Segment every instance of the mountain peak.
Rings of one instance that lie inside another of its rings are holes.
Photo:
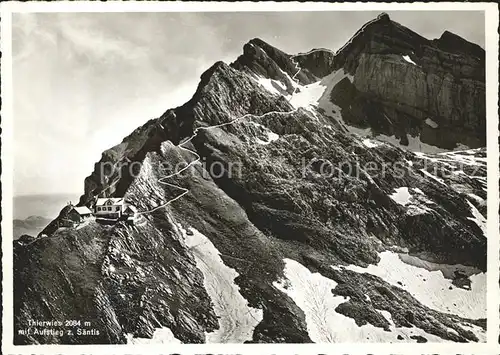
[[[230,66],[224,62],[222,61],[217,61],[209,68],[204,72],[201,74],[199,83],[196,91],[191,100],[196,99],[205,86],[209,83],[211,79],[214,75],[215,74],[219,72],[227,72],[227,70],[231,70]]]
[[[475,148],[485,145],[484,66],[484,49],[446,30],[439,39],[429,40],[401,24],[391,20],[386,13],[382,13],[373,20],[366,23],[336,52],[332,65],[328,67],[334,70],[344,69],[344,73],[352,75],[355,85],[345,81],[332,91],[331,100],[342,109],[343,118],[354,125],[360,122],[370,122],[371,128],[381,131],[390,136],[395,134],[394,127],[405,131],[401,133],[402,141],[407,146],[406,133],[415,136],[415,130],[407,125],[409,115],[422,126],[418,136],[422,142],[445,149],[452,149],[460,143]],[[453,86],[444,99],[437,97],[436,93],[441,91],[441,83],[430,85],[423,79],[430,73],[439,77],[439,82],[449,75],[455,78]],[[472,91],[461,84],[462,79],[471,80]],[[416,93],[415,87],[427,87],[428,93]],[[379,119],[374,119],[376,108],[382,104]],[[429,129],[428,118],[432,118],[435,128]],[[414,78],[408,79],[407,75],[410,71],[414,73]],[[400,106],[395,111],[392,105],[395,101]],[[420,103],[415,98],[420,96],[424,97]],[[467,95],[458,94],[467,91]],[[362,112],[371,112],[367,116]],[[409,94],[401,95],[401,91]],[[344,94],[351,91],[349,95]]]
[[[265,41],[259,38],[256,37],[251,39],[243,45],[243,56],[254,56],[257,50],[259,49],[263,51],[267,54],[277,50],[279,51],[277,48],[271,45]]]
[[[259,38],[253,38],[244,45],[243,50],[243,54],[238,57],[231,65],[231,67],[242,71],[251,72],[255,75],[282,81],[288,87],[293,90],[292,85],[289,78],[293,77],[297,72],[298,69],[291,55],[279,49]],[[304,84],[308,84],[315,80],[312,74],[306,70],[302,70],[295,79]]]
[[[389,16],[386,12],[384,12],[380,13],[377,17],[376,20],[380,22],[390,22],[391,20]]]
[[[478,45],[474,43],[468,41],[462,37],[458,35],[447,30],[445,30],[439,39],[435,39],[434,41],[438,47],[442,50],[448,51],[456,53],[472,54],[477,57],[484,59],[485,53],[484,49]]]
[[[263,40],[259,38],[253,38],[245,44],[244,49],[250,47],[257,47],[264,51],[266,55],[267,55],[273,58],[273,59],[277,57],[289,57],[290,55],[282,51],[276,47]]]
[[[265,41],[261,39],[256,37],[256,38],[251,39],[248,43],[254,45],[256,45],[260,47],[265,47],[269,46],[273,47],[270,44]]]

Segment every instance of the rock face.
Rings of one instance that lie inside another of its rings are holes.
[[[219,61],[203,74],[193,99],[138,128],[119,145],[108,150],[87,179],[80,203],[91,207],[96,196],[123,197],[139,211],[134,223],[91,221],[76,227],[62,227],[55,220],[46,228],[44,237],[26,238],[14,243],[15,343],[119,343],[160,340],[161,335],[183,343],[220,342],[251,342],[392,341],[485,341],[485,303],[486,239],[484,229],[486,185],[485,149],[438,154],[414,153],[389,143],[353,134],[349,126],[354,121],[369,125],[377,122],[358,115],[361,102],[388,111],[388,102],[401,101],[399,114],[417,115],[430,98],[397,96],[379,71],[409,81],[420,80],[411,63],[396,64],[394,54],[409,44],[402,39],[411,38],[419,62],[425,51],[461,50],[464,59],[477,51],[457,38],[436,40],[429,50],[424,48],[430,42],[382,16],[362,29],[359,36],[348,44],[334,57],[323,49],[293,57],[256,38],[245,45],[242,55],[230,66]],[[79,319],[87,325],[55,326],[63,335],[17,332],[29,327],[29,320]],[[393,32],[369,31],[372,26],[394,28]],[[385,54],[366,51],[366,45],[385,49]],[[452,69],[465,75],[475,71],[462,66]],[[453,70],[440,64],[435,77]],[[82,337],[80,328],[95,330],[94,335]],[[355,98],[351,111],[342,106]],[[418,132],[418,116],[411,116]],[[444,125],[444,117],[432,119]],[[339,320],[349,331],[339,329]]]
[[[397,137],[404,146],[407,136],[420,137],[421,142],[447,149],[452,149],[462,145],[473,148],[485,146],[485,54],[483,49],[449,32],[445,32],[439,39],[430,41],[390,19],[386,14],[381,16],[364,26],[344,47],[337,52],[332,69],[343,69],[355,77],[352,83],[345,80],[331,96],[331,100],[342,108],[344,118],[348,124],[363,128],[371,128],[373,135],[382,134]],[[426,123],[427,118],[436,123],[435,128]]]

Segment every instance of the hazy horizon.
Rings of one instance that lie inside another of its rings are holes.
[[[13,14],[13,63],[15,164],[14,169],[14,196],[66,194],[82,195],[84,186],[84,178],[91,173],[102,152],[118,143],[134,129],[148,120],[159,116],[168,109],[183,104],[194,94],[201,74],[217,61],[233,62],[242,52],[243,45],[251,39],[257,37],[288,53],[297,53],[320,47],[337,50],[364,24],[377,16],[381,11],[333,11],[329,12],[194,13],[28,13]],[[484,13],[456,11],[387,11],[391,18],[429,39],[438,38],[447,29],[484,48]]]
[[[56,218],[61,209],[70,201],[75,205],[81,195],[73,193],[61,193],[57,194],[44,194],[22,195],[13,196],[13,219],[18,219],[23,220],[31,216],[38,216],[50,219]]]
[[[27,197],[40,196],[62,196],[75,195],[75,192],[58,192],[56,193],[41,193],[23,194],[18,194],[12,196],[15,198]]]

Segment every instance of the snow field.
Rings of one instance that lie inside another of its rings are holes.
[[[361,267],[354,265],[350,265],[344,268],[360,273],[368,273],[379,277],[390,284],[408,291],[417,300],[424,305],[430,308],[441,312],[454,314],[466,318],[477,319],[486,317],[486,273],[481,273],[470,275],[471,285],[470,289],[459,288],[453,285],[451,278],[446,278],[443,272],[436,267],[445,268],[453,267],[453,265],[438,264],[434,264],[436,270],[430,270],[406,263],[402,259],[399,254],[389,251],[385,251],[379,254],[380,258],[380,262],[376,265],[370,265],[366,268]]]
[[[206,343],[241,343],[252,339],[254,328],[259,324],[263,317],[263,313],[261,309],[256,309],[249,306],[247,301],[239,292],[239,286],[234,283],[234,279],[238,276],[237,272],[224,264],[218,251],[210,240],[194,228],[190,228],[190,234],[179,225],[178,226],[182,233],[184,241],[195,257],[196,264],[204,276],[204,285],[214,305],[215,314],[219,317],[219,329],[206,334]]]
[[[400,341],[415,342],[416,340],[408,338],[412,335],[419,335],[424,337],[430,342],[444,342],[445,340],[417,328],[401,328],[395,326],[389,312],[378,310],[391,324],[390,331],[368,324],[359,327],[353,319],[336,312],[335,308],[342,303],[347,302],[348,298],[341,296],[333,296],[332,291],[338,283],[317,273],[312,273],[305,267],[292,259],[285,259],[285,279],[272,284],[278,289],[288,295],[304,312],[308,331],[311,340],[317,343],[360,342],[398,342],[397,336],[401,335],[404,339]]]

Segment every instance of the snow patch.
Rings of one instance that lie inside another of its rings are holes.
[[[289,81],[294,88],[295,89],[302,86],[285,71],[278,67],[281,72]],[[298,70],[298,72],[296,72],[293,76],[298,73],[301,69],[300,70],[297,66]],[[286,90],[286,85],[285,88]],[[297,63],[296,65],[298,65]]]
[[[164,327],[162,328],[157,328],[153,334],[153,336],[151,339],[147,338],[134,338],[131,333],[126,334],[127,344],[182,344],[182,342],[176,338],[172,332],[169,328]]]
[[[439,161],[453,161],[462,164],[466,165],[475,166],[486,165],[487,161],[487,158],[481,157],[476,157],[473,152],[469,153],[470,152],[464,152],[446,152],[439,155]]]
[[[257,82],[269,92],[276,95],[280,95],[282,94],[278,89],[278,87],[284,88],[282,83],[275,80],[270,79],[261,77],[257,77]]]
[[[391,325],[391,332],[369,324],[358,326],[353,319],[336,312],[334,308],[350,299],[342,296],[334,296],[331,291],[337,286],[336,282],[317,273],[313,273],[296,261],[289,259],[284,259],[285,265],[284,271],[285,279],[273,284],[276,288],[286,294],[303,310],[306,320],[308,333],[312,341],[318,343],[348,342],[352,343],[359,342],[397,342],[397,334],[406,335],[421,335],[431,342],[445,342],[441,338],[427,333],[419,328],[397,328]],[[385,316],[390,318],[390,314],[387,316],[388,311]],[[408,342],[414,339],[407,339]]]
[[[390,324],[390,329],[396,337],[399,335],[404,338],[400,341],[403,342],[415,341],[409,337],[414,336],[421,336],[431,342],[451,342],[451,341],[440,338],[432,334],[430,334],[421,329],[414,326],[410,328],[408,327],[396,327],[392,317],[391,313],[385,310],[380,310],[376,309],[376,311],[380,313]]]
[[[374,141],[376,140],[371,140],[367,138],[362,141],[362,142],[366,147],[371,148],[377,147],[383,144],[384,143],[378,142]]]
[[[374,137],[375,138],[382,141],[393,144],[394,146],[409,150],[414,152],[437,153],[445,152],[445,150],[441,148],[425,143],[421,142],[419,136],[413,137],[407,133],[407,137],[409,144],[405,146],[401,144],[399,139],[394,136],[389,136],[381,134]]]
[[[459,323],[458,325],[463,329],[472,331],[477,337],[480,343],[481,342],[487,342],[487,340],[486,331],[482,328],[471,323]]]
[[[306,108],[312,105],[315,106],[317,105],[319,100],[324,92],[326,87],[322,85],[320,81],[304,86],[299,86],[299,91],[294,92],[294,93],[290,99],[290,102],[295,109],[301,107]]]
[[[266,145],[272,142],[277,140],[280,136],[277,134],[273,132],[269,131],[267,131],[267,141],[264,141],[258,138],[256,138],[256,142],[259,144],[264,145]]]
[[[482,186],[483,191],[487,192],[487,179],[486,177],[474,176],[473,175],[471,176],[468,175],[470,178],[478,180]]]
[[[468,196],[472,198],[479,203],[479,205],[483,206],[486,205],[486,201],[482,198],[479,196],[472,193],[468,193]]]
[[[438,128],[439,126],[438,124],[431,119],[429,118],[428,117],[425,121],[426,124],[432,128]]]
[[[417,64],[407,55],[403,55],[405,56],[402,56],[405,61],[412,64],[417,66]]]
[[[262,124],[251,121],[250,124],[260,128],[261,129],[265,132],[267,136],[267,140],[263,140],[258,138],[255,139],[256,143],[264,145],[266,145],[280,138],[281,137],[277,134],[271,131],[266,127]]]
[[[414,191],[422,195],[425,195],[423,191],[421,189],[417,188],[413,188]]]
[[[446,186],[447,186],[442,179],[439,178],[430,173],[426,170],[424,169],[420,169],[421,172],[428,177]]]
[[[218,251],[209,239],[194,228],[190,228],[190,236],[179,224],[178,226],[183,234],[183,238],[186,245],[193,254],[195,258],[196,264],[203,274],[204,278],[204,286],[212,300],[215,312],[219,319],[219,329],[206,334],[206,343],[241,343],[252,339],[254,328],[260,323],[263,318],[263,310],[250,307],[247,301],[239,292],[239,286],[234,283],[234,279],[239,275],[235,270],[225,265],[222,260]]]
[[[430,271],[440,271],[446,279],[452,280],[455,276],[456,272],[469,276],[476,274],[480,274],[481,270],[475,267],[458,264],[448,265],[450,264],[442,264],[436,263],[422,259],[416,256],[407,254],[407,252],[403,253],[400,252],[398,255],[402,262],[406,264],[410,265]]]
[[[396,191],[392,194],[388,196],[397,203],[403,206],[405,206],[410,203],[411,198],[412,196],[409,192],[408,187],[402,187],[395,189]]]
[[[473,217],[467,217],[467,219],[471,220],[477,224],[478,226],[482,231],[484,236],[487,237],[487,221],[486,219],[479,211],[470,201],[466,200],[470,208]]]
[[[407,214],[412,215],[412,216],[424,214],[429,212],[432,210],[423,205],[410,205],[408,209]]]
[[[342,68],[329,74],[320,81],[320,85],[327,87],[318,101],[318,108],[322,110],[324,114],[335,119],[339,124],[351,133],[361,136],[367,136],[371,134],[371,128],[360,128],[348,125],[344,121],[341,112],[342,109],[331,101],[331,92],[339,82],[346,78],[352,83],[354,80],[354,76],[347,73]]]
[[[347,77],[352,83],[353,79],[352,75],[349,75],[344,72],[344,69],[340,69],[333,72],[328,75],[321,80],[319,84],[326,88],[318,101],[318,107],[325,111],[325,114],[335,119],[343,125],[345,126],[344,122],[341,115],[341,108],[330,101],[331,92],[336,85],[341,81]]]
[[[477,319],[482,318],[486,318],[486,273],[480,273],[470,276],[471,286],[470,290],[459,288],[454,286],[451,279],[445,278],[443,271],[439,270],[430,270],[405,263],[398,254],[390,251],[385,251],[379,254],[380,258],[380,262],[376,265],[370,265],[366,268],[361,267],[354,265],[347,266],[346,269],[361,273],[368,273],[379,277],[390,284],[406,290],[423,305],[441,312],[450,313],[467,318]],[[443,269],[454,265],[438,264],[434,265],[440,265]]]
[[[417,215],[427,213],[431,211],[425,204],[433,204],[435,203],[426,198],[424,193],[418,188],[411,189],[419,195],[412,195],[410,192],[408,187],[401,187],[396,189],[395,188],[395,192],[388,196],[399,205],[407,207],[407,213],[411,215]]]

